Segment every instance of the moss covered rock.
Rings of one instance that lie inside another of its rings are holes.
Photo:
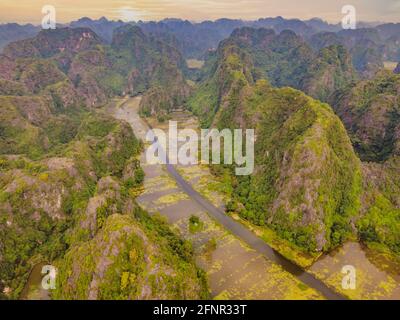
[[[145,228],[131,216],[115,214],[108,217],[102,229],[89,241],[72,247],[67,253],[64,259],[59,262],[59,273],[56,292],[53,298],[60,299],[159,299],[200,299],[204,290],[197,269],[191,261],[186,261],[177,255],[166,241],[155,232]]]

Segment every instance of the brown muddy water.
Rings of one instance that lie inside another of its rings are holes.
[[[217,299],[325,299],[319,290],[321,281],[332,290],[352,299],[400,299],[400,264],[394,263],[385,256],[377,253],[354,242],[347,243],[342,247],[322,257],[304,272],[280,256],[264,255],[253,245],[251,247],[245,242],[235,236],[223,225],[215,220],[182,186],[173,176],[176,171],[192,186],[209,200],[215,208],[223,209],[226,201],[223,194],[209,187],[213,184],[213,178],[206,166],[176,166],[172,169],[164,165],[148,165],[143,154],[141,160],[146,175],[144,185],[145,191],[138,199],[138,203],[151,213],[160,213],[187,239],[193,241],[198,263],[207,273],[212,296]],[[130,123],[136,135],[144,141],[149,126],[138,114],[140,97],[129,99],[114,111],[115,117]],[[342,268],[347,265],[355,266],[356,274],[356,290],[342,289]],[[179,127],[197,129],[199,124],[195,118],[184,112],[172,113],[172,119],[178,121]],[[201,230],[194,233],[190,231],[189,220],[191,216],[199,216],[202,226]],[[168,122],[162,124],[152,121],[151,126],[167,130]],[[317,278],[306,281],[310,286],[304,284],[300,279],[305,275]]]
[[[42,288],[42,281],[43,277],[42,270],[43,266],[48,265],[45,263],[40,263],[35,265],[32,269],[27,282],[20,296],[20,300],[50,300],[50,295],[49,291]]]

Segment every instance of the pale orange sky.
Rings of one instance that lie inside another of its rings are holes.
[[[354,5],[357,11],[358,21],[371,21],[400,22],[400,0],[246,0],[118,0],[0,0],[0,23],[9,22],[32,23],[39,24],[42,19],[41,9],[43,5],[53,5],[57,12],[57,22],[62,23],[78,19],[85,16],[93,18],[99,18],[103,16],[114,20],[121,19],[126,21],[139,20],[158,20],[168,17],[180,18],[197,21],[206,20],[214,20],[222,17],[231,18],[238,18],[250,20],[262,17],[272,17],[280,15],[286,18],[293,18],[308,19],[314,17],[319,17],[334,23],[340,22],[342,17],[341,10],[342,6],[348,4]]]

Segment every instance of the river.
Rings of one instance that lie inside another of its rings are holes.
[[[236,299],[340,299],[344,298],[310,273],[306,272],[282,256],[271,248],[263,241],[242,225],[226,215],[221,208],[216,206],[199,194],[179,173],[177,167],[170,165],[148,165],[143,155],[141,160],[146,176],[144,184],[145,192],[137,199],[140,205],[152,213],[158,212],[168,218],[169,222],[177,228],[183,236],[191,240],[194,244],[198,257],[198,262],[205,270],[209,277],[212,296],[217,298]],[[115,116],[130,123],[135,133],[139,138],[144,139],[149,127],[138,115],[140,96],[128,100],[115,111]],[[197,215],[205,226],[201,231],[194,234],[189,232],[189,218],[193,215]],[[191,118],[180,117],[178,113],[174,119],[185,128],[196,126]],[[214,243],[212,250],[210,243]]]
[[[50,300],[50,295],[49,291],[42,288],[42,280],[43,278],[42,269],[47,263],[37,263],[32,269],[26,284],[20,296],[20,300]]]

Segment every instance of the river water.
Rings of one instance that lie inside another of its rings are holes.
[[[139,204],[152,213],[162,213],[183,236],[193,242],[196,251],[198,263],[208,274],[212,296],[218,298],[241,299],[319,299],[324,298],[311,281],[311,288],[300,281],[302,277],[296,268],[287,268],[287,260],[279,261],[281,257],[269,259],[264,256],[233,235],[211,217],[208,212],[187,194],[171,175],[171,171],[160,165],[148,165],[142,155],[142,165],[146,174],[145,183],[145,191],[138,199]],[[400,265],[387,257],[355,242],[350,242],[317,260],[307,271],[326,285],[345,296],[354,299],[400,299]],[[140,96],[129,100],[115,111],[115,116],[130,123],[136,135],[143,140],[150,127],[138,115]],[[184,166],[176,165],[176,171],[195,187],[203,181],[202,187],[214,183],[208,169],[203,166]],[[356,269],[356,289],[345,289],[341,286],[344,275],[341,269],[348,264]],[[198,129],[198,124],[195,118],[183,112],[172,113],[172,120],[176,120],[182,128]],[[189,218],[193,215],[197,215],[204,225],[203,230],[194,234],[189,231]],[[215,207],[223,209],[225,200],[223,195],[216,190],[209,196]],[[168,122],[159,124],[155,120],[150,125],[167,131]]]
[[[42,273],[42,269],[47,263],[37,263],[32,269],[27,282],[20,296],[20,299],[25,300],[50,300],[50,292],[42,288],[42,280],[44,275]]]

